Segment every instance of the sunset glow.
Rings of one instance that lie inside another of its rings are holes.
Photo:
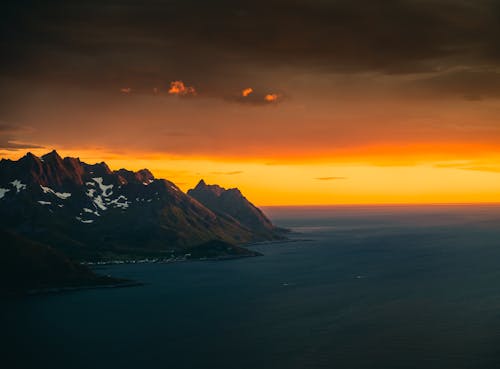
[[[450,147],[448,156],[444,150],[432,154],[424,144],[421,151],[400,151],[399,147],[391,151],[386,147],[372,148],[358,156],[354,153],[344,153],[334,157],[319,157],[300,160],[296,157],[276,157],[275,161],[254,157],[188,157],[153,153],[133,153],[129,156],[98,150],[60,150],[60,154],[66,156],[79,156],[82,161],[92,163],[104,160],[113,169],[127,168],[137,170],[148,167],[157,177],[170,179],[185,191],[195,186],[200,179],[229,188],[238,187],[258,205],[325,205],[329,204],[452,203],[500,202],[500,151],[489,157],[490,151],[485,147],[483,153],[473,152],[475,148],[469,148],[459,160],[452,159],[458,147]],[[32,150],[35,154],[43,155],[49,148]],[[20,154],[2,153],[16,159]],[[396,152],[401,152],[397,160],[391,161]]]

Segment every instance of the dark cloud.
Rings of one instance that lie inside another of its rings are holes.
[[[28,143],[22,143],[13,141],[8,138],[2,137],[0,135],[0,149],[12,151],[12,150],[31,149],[39,148],[43,148],[44,147],[39,145]]]
[[[432,93],[442,96],[454,96],[461,97],[466,100],[473,101],[478,101],[487,98],[496,98],[500,97],[500,72],[492,69],[479,69],[475,70],[470,68],[466,69],[462,69],[439,74],[431,77],[420,79],[411,83],[412,88],[423,89],[426,94]]]
[[[0,149],[11,151],[14,150],[27,149],[42,148],[43,146],[38,145],[29,143],[21,142],[15,138],[27,132],[32,131],[30,128],[22,127],[18,127],[10,123],[0,122]]]
[[[19,131],[19,127],[18,129],[16,126],[9,124],[0,122],[0,135],[11,133],[18,131]]]
[[[22,0],[6,4],[2,12],[1,38],[4,46],[0,72],[4,75],[54,81],[63,83],[120,89],[126,86],[138,91],[166,87],[171,80],[184,79],[195,81],[200,95],[232,96],[227,91],[246,87],[260,71],[287,66],[308,70],[328,72],[375,72],[389,74],[434,72],[465,65],[474,68],[486,65],[497,66],[500,60],[500,14],[498,2],[490,0],[394,0],[376,1],[368,0],[350,1],[300,0],[292,2],[283,0],[258,0],[250,2],[185,0],[172,2],[119,0],[57,1],[44,2]]]

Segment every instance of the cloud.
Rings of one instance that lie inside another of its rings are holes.
[[[121,92],[125,94],[127,94],[131,93],[132,89],[129,87],[124,87],[126,88],[121,88],[120,91]]]
[[[81,145],[80,130],[99,131],[92,142],[117,147],[138,147],[175,153],[232,156],[257,155],[271,161],[287,156],[296,157],[334,155],[383,142],[403,144],[428,140],[489,142],[498,143],[499,130],[482,133],[448,128],[450,122],[472,127],[497,121],[498,108],[481,103],[456,104],[444,100],[449,95],[475,100],[495,95],[499,80],[493,72],[500,71],[500,4],[492,0],[398,0],[382,1],[312,0],[308,1],[260,0],[245,2],[184,0],[175,2],[114,0],[104,2],[71,0],[41,3],[34,0],[10,1],[0,16],[4,31],[0,75],[0,118],[37,126],[39,133],[21,136],[11,133],[6,142],[36,142]],[[169,95],[170,81],[182,83],[175,94],[193,87],[202,99],[190,99],[183,103]],[[422,89],[430,102],[423,103],[395,94],[407,86],[411,89]],[[167,139],[160,132],[164,130],[193,132],[193,136]],[[134,99],[127,99],[119,91],[128,86],[133,89]],[[265,94],[276,93],[280,98],[274,102],[266,102]],[[148,98],[159,87],[159,94],[170,98]],[[243,97],[242,90],[250,86],[255,91]]]
[[[13,125],[6,123],[0,122],[0,135],[20,131],[20,128],[16,127]]]
[[[495,68],[483,68],[477,69],[464,67],[451,71],[427,77],[420,78],[408,83],[408,86],[418,90],[422,90],[428,94],[430,93],[441,96],[454,96],[462,98],[469,101],[480,101],[486,98],[500,98],[500,72]]]
[[[243,97],[247,97],[248,96],[253,92],[253,88],[246,88],[244,89],[243,89],[241,94],[242,94]]]
[[[26,143],[15,141],[5,138],[0,137],[0,149],[11,151],[26,149],[42,148],[45,146],[35,145],[37,144]]]
[[[267,93],[262,90],[258,90],[253,88],[246,88],[241,91],[241,94],[237,96],[233,95],[226,97],[226,100],[239,103],[244,104],[259,106],[263,106],[271,104],[275,104],[281,102],[281,94],[273,93]]]
[[[264,100],[268,102],[276,102],[278,99],[278,95],[274,93],[269,93],[271,94],[267,94],[264,96]]]
[[[236,175],[241,174],[244,172],[242,171],[234,171],[222,172],[217,171],[213,172],[210,172],[210,174],[217,175]]]
[[[480,162],[482,161],[467,161],[460,163],[444,163],[436,164],[435,167],[440,168],[446,168],[463,170],[474,171],[489,172],[496,173],[500,173],[500,166],[499,164]]]
[[[2,149],[10,151],[24,149],[43,148],[43,146],[38,145],[30,143],[23,142],[15,138],[27,132],[32,132],[32,129],[27,127],[17,127],[12,124],[0,121],[0,149]]]
[[[500,59],[500,45],[497,40],[500,29],[500,4],[490,0],[462,1],[438,0],[431,1],[411,0],[376,1],[370,0],[303,1],[259,0],[244,3],[225,0],[206,2],[187,0],[173,4],[151,0],[144,0],[140,4],[124,0],[115,0],[105,3],[95,0],[82,1],[73,0],[51,2],[43,7],[33,0],[12,3],[0,16],[4,28],[15,30],[2,35],[5,42],[0,74],[26,79],[43,79],[47,81],[82,85],[119,87],[123,80],[130,80],[137,89],[149,89],[160,81],[171,80],[180,74],[208,90],[217,91],[232,84],[251,80],[251,74],[286,67],[322,73],[367,73],[398,74],[448,71],[464,65],[474,68],[485,66],[499,67]]]
[[[332,177],[319,177],[315,178],[316,180],[325,181],[340,180],[344,180],[348,178],[346,177],[330,176]]]
[[[475,171],[492,172],[496,173],[500,173],[500,166],[471,166],[469,167],[465,167],[459,168],[459,169]]]
[[[194,87],[190,86],[185,86],[184,82],[179,80],[180,81],[172,81],[170,84],[170,88],[167,92],[172,95],[185,96],[194,96],[198,95]]]

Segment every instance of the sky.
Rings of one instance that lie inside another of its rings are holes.
[[[207,182],[240,189],[257,205],[393,203],[445,203],[500,202],[500,3],[489,0],[390,0],[386,1],[274,0],[245,2],[187,0],[31,1],[20,0],[4,5],[0,17],[2,56],[0,63],[0,157],[15,159],[30,151],[38,155],[55,149],[62,155],[74,156],[88,162],[106,161],[111,168],[150,169],[157,177],[168,178],[187,191],[202,178]]]

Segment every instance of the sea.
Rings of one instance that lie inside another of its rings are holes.
[[[1,368],[93,369],[293,369],[297,368],[360,369],[462,369],[500,369],[500,205],[437,205],[415,206],[393,206],[273,207],[263,209],[276,225],[291,229],[289,241],[252,245],[265,256],[219,261],[199,261],[164,264],[135,264],[106,266],[96,269],[100,273],[141,281],[144,285],[130,288],[96,289],[33,296],[1,302]]]

